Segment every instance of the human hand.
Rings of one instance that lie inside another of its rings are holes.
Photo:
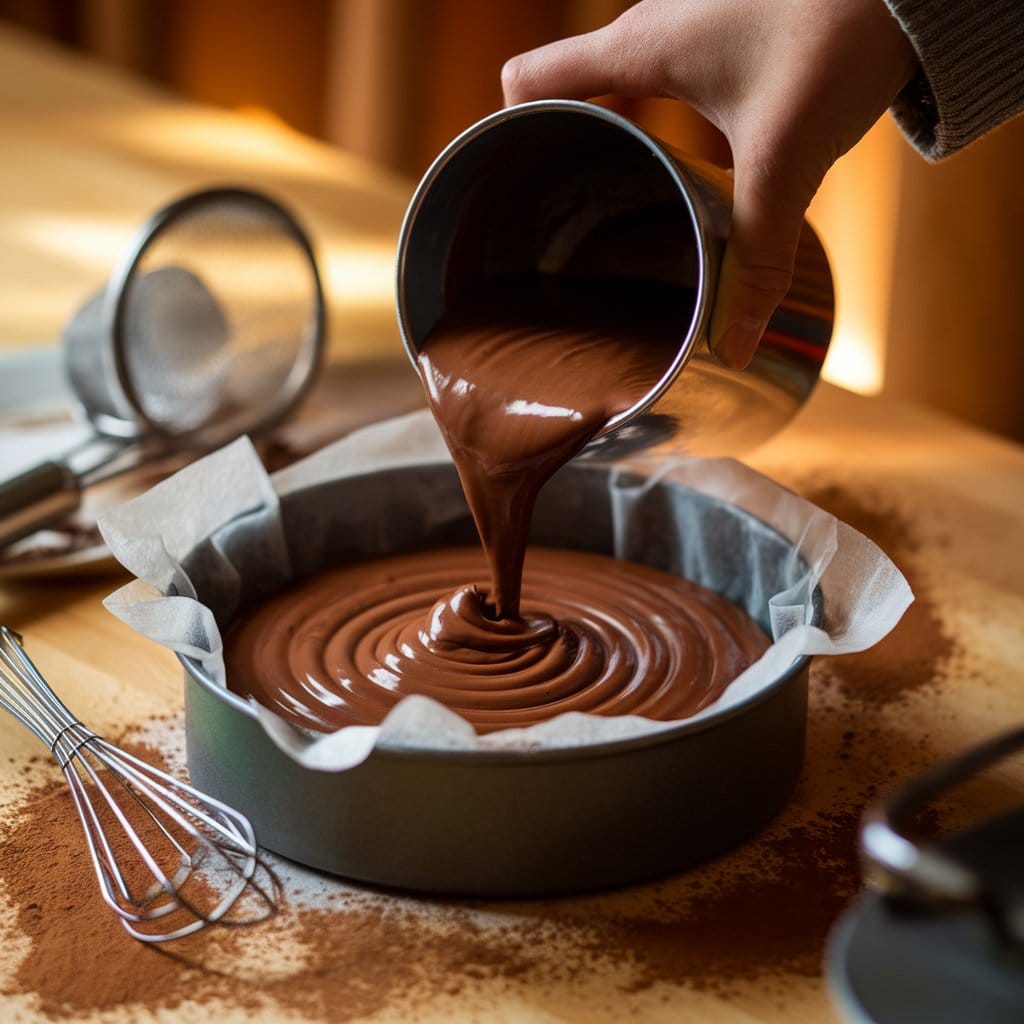
[[[543,98],[584,99],[610,93],[630,97],[673,97],[689,104],[724,132],[733,152],[735,190],[732,226],[723,261],[710,335],[711,350],[724,365],[742,369],[752,358],[768,320],[789,288],[803,215],[829,167],[867,132],[913,75],[917,64],[914,50],[882,0],[643,0],[599,31],[555,42],[511,59],[502,70],[502,82],[507,105]]]

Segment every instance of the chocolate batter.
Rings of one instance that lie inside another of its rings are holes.
[[[230,633],[228,640],[229,677],[234,688],[298,725],[328,732],[352,724],[377,725],[397,702],[411,693],[428,694],[463,716],[481,732],[532,724],[571,710],[607,715],[637,714],[664,721],[689,716],[715,700],[733,678],[764,651],[768,639],[744,611],[705,588],[651,568],[594,554],[531,547],[526,559],[522,619],[487,619],[480,596],[487,583],[487,567],[478,548],[453,548],[378,559],[321,574],[271,599]]]
[[[454,460],[490,566],[492,583],[488,598],[496,618],[515,618],[519,611],[519,590],[527,535],[537,492],[550,476],[582,450],[613,416],[630,408],[649,393],[671,364],[692,309],[692,301],[677,289],[640,279],[572,279],[535,275],[504,278],[458,302],[429,335],[419,355],[420,370],[431,408]]]
[[[324,573],[271,600],[228,632],[225,651],[230,687],[300,725],[328,732],[352,724],[377,724],[403,696],[427,694],[460,713],[481,732],[532,724],[569,710],[611,715],[635,714],[665,720],[687,717],[717,699],[727,684],[766,649],[769,640],[745,612],[704,588],[653,569],[597,555],[538,549],[531,551],[523,574],[526,541],[535,500],[542,485],[614,417],[648,395],[670,365],[692,309],[685,293],[649,281],[576,281],[535,275],[506,278],[458,301],[429,335],[418,358],[428,400],[449,446],[483,544],[484,561],[477,549],[455,549],[395,556]]]

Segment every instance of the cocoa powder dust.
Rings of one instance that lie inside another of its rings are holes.
[[[856,876],[851,857],[856,823],[855,813],[820,815],[773,830],[743,850],[701,870],[647,886],[608,895],[539,902],[456,903],[356,891],[324,879],[318,907],[293,898],[274,919],[250,930],[222,931],[215,928],[159,948],[130,939],[101,901],[64,782],[49,782],[35,789],[4,835],[2,873],[6,902],[17,909],[16,927],[30,945],[3,993],[30,995],[43,1014],[60,1020],[121,1007],[146,1010],[177,1009],[189,1002],[291,1011],[312,1020],[353,1021],[383,1010],[405,1010],[415,1020],[414,1008],[497,983],[506,988],[586,985],[610,971],[615,975],[614,990],[626,997],[662,982],[725,992],[747,980],[785,972],[811,977],[820,969],[820,946],[832,921],[853,893]]]
[[[892,501],[878,495],[865,496],[861,490],[831,484],[802,490],[805,498],[870,538],[899,565],[915,594],[915,600],[894,630],[880,642],[865,652],[832,658],[827,664],[830,674],[850,699],[876,705],[904,702],[914,694],[937,686],[962,652],[956,638],[942,620],[939,604],[932,594],[924,567],[920,563],[922,541],[914,525],[903,515]]]
[[[735,851],[678,876],[616,892],[558,900],[486,902],[424,899],[362,889],[276,861],[289,898],[274,918],[249,930],[208,929],[186,940],[161,947],[145,946],[129,938],[100,900],[68,793],[51,775],[28,795],[3,827],[0,871],[10,949],[18,939],[26,952],[7,977],[2,994],[56,1020],[122,1007],[130,1013],[179,1009],[189,1003],[343,1022],[379,1015],[399,1022],[452,1007],[488,1006],[503,994],[522,1005],[586,1005],[593,1018],[619,1019],[645,999],[670,999],[672,991],[696,989],[721,998],[755,991],[784,1008],[794,992],[820,992],[823,949],[829,929],[860,888],[855,849],[858,821],[865,801],[939,757],[929,737],[909,730],[902,712],[909,702],[940,695],[948,669],[965,655],[945,629],[918,563],[923,547],[913,525],[894,508],[830,485],[808,496],[874,538],[909,576],[918,601],[891,637],[867,655],[819,660],[812,665],[808,760],[794,800],[772,824]],[[180,742],[181,721],[165,722],[166,752]],[[181,752],[165,756],[180,767]]]

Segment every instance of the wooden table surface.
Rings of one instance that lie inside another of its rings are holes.
[[[922,409],[821,385],[795,422],[747,461],[872,536],[909,576],[918,598],[893,634],[871,652],[813,664],[807,764],[793,801],[772,824],[740,849],[692,872],[624,891],[562,900],[498,903],[428,900],[361,889],[281,866],[290,899],[272,923],[226,938],[214,934],[170,954],[127,939],[95,894],[66,798],[49,788],[56,774],[44,749],[14,722],[0,719],[0,805],[0,1016],[4,1019],[191,1020],[582,1021],[838,1022],[824,978],[824,945],[831,926],[859,891],[855,846],[859,811],[872,795],[1024,718],[1024,450]],[[334,317],[330,351],[342,362],[400,356],[392,306],[392,253],[410,185],[274,125],[184,104],[4,30],[0,32],[0,130],[6,149],[0,169],[0,357],[22,346],[52,344],[67,316],[105,274],[136,223],[165,200],[196,186],[229,180],[266,188],[293,205],[318,242]],[[0,620],[23,634],[37,663],[81,717],[102,734],[147,743],[173,766],[181,763],[181,679],[174,657],[120,625],[99,603],[125,577],[102,572],[0,582]],[[1018,763],[995,772],[937,813],[940,826],[1024,795],[1024,768]],[[33,889],[24,876],[33,862],[46,883]]]

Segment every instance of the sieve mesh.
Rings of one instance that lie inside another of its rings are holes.
[[[285,211],[261,196],[239,190],[216,190],[195,195],[163,211],[112,287],[117,295],[113,326],[114,353],[120,383],[128,399],[152,431],[176,442],[206,447],[273,424],[291,407],[316,368],[323,328],[323,302],[314,260],[305,236]]]

